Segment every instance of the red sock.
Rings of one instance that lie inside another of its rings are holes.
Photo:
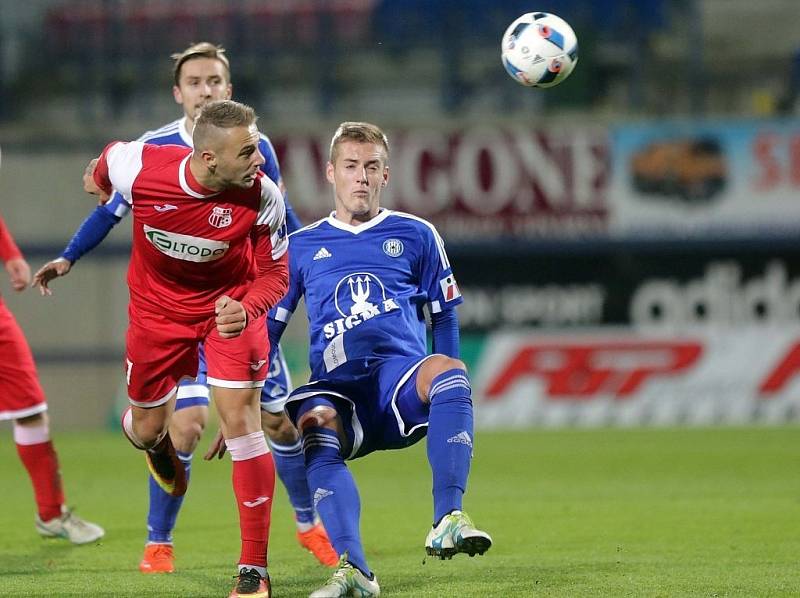
[[[232,475],[233,487],[239,512],[242,547],[239,565],[261,566],[266,567],[272,502],[274,493],[275,477],[274,461],[271,452],[243,460],[234,460]]]
[[[41,520],[48,521],[61,515],[61,506],[65,503],[57,455],[52,442],[48,441],[35,444],[22,444],[16,443],[17,451],[32,481],[39,516]]]

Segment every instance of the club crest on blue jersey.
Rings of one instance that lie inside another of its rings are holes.
[[[379,278],[370,272],[355,272],[344,277],[337,283],[334,293],[334,301],[336,309],[341,317],[331,322],[326,323],[323,327],[325,338],[329,339],[348,330],[365,321],[379,315],[399,309],[398,305],[394,299],[387,296],[385,287]]]
[[[224,228],[230,226],[232,223],[232,208],[223,208],[215,205],[208,220],[210,224],[216,228]]]
[[[403,254],[404,247],[403,242],[395,238],[391,238],[384,241],[382,245],[382,248],[385,254],[391,257],[398,257]]]

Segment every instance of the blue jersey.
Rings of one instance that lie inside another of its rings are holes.
[[[286,215],[287,225],[290,232],[300,228],[300,223],[286,198],[286,190],[282,180],[276,154],[270,140],[264,135],[260,133],[259,150],[265,158],[265,162],[261,169],[279,188],[283,194],[286,208]],[[158,129],[144,133],[137,141],[158,145],[179,145],[192,148],[192,138],[186,130],[186,117],[184,116]],[[121,194],[115,192],[105,206],[108,211],[117,218],[121,218],[127,215],[130,210],[130,206]]]
[[[383,209],[375,218],[359,226],[352,226],[336,220],[333,215],[297,231],[290,236],[290,288],[272,314],[275,320],[286,322],[301,298],[305,297],[309,321],[310,348],[309,353],[312,380],[337,376],[337,368],[349,362],[355,363],[371,357],[424,356],[427,352],[424,307],[434,314],[449,310],[462,302],[441,238],[433,226],[423,219],[404,213]]]

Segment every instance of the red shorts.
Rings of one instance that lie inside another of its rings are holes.
[[[242,334],[236,338],[224,339],[220,337],[212,320],[199,323],[182,323],[171,320],[163,316],[131,310],[130,321],[127,333],[125,366],[129,400],[134,405],[142,407],[154,407],[166,403],[174,392],[179,381],[184,378],[196,378],[198,371],[198,344],[204,342],[208,371],[208,383],[213,386],[232,388],[259,388],[263,386],[268,372],[267,362],[269,347],[264,315],[249,323]]]
[[[38,379],[32,354],[22,331],[13,315],[0,297],[0,420],[13,420],[44,412],[47,408],[44,393]]]

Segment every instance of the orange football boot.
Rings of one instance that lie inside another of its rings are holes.
[[[332,546],[326,531],[321,523],[317,523],[315,526],[304,532],[297,531],[296,535],[298,540],[301,545],[315,556],[320,563],[328,567],[333,567],[337,565],[339,558]]]
[[[144,554],[139,566],[139,570],[143,573],[149,574],[156,573],[174,573],[174,558],[172,545],[168,544],[146,544]]]

